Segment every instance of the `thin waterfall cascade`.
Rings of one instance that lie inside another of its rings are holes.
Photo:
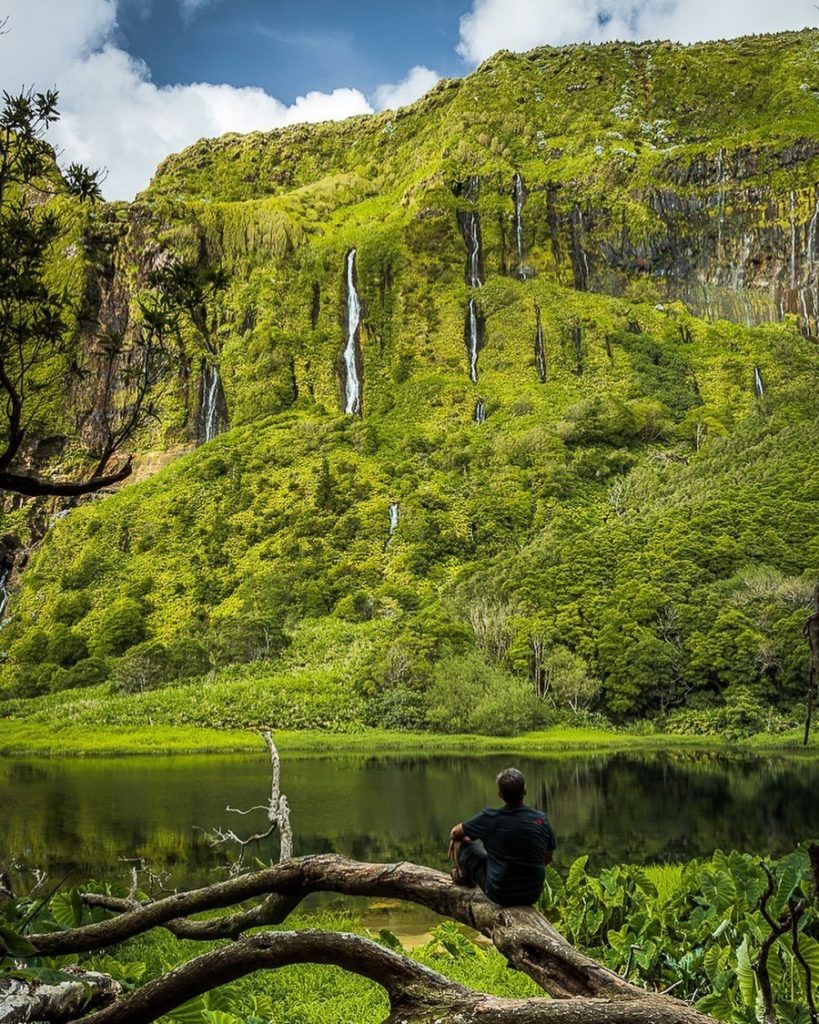
[[[522,210],[525,199],[525,191],[522,177],[519,173],[515,173],[513,181],[513,192],[515,211],[515,241],[517,260],[519,269],[523,266],[524,254],[524,243]]]
[[[474,420],[476,424],[480,425],[484,423],[486,419],[486,410],[484,400],[480,397],[476,402],[474,414]]]
[[[808,227],[806,252],[808,275],[812,272],[814,264],[817,254],[816,250],[817,230],[817,222],[819,222],[819,194],[816,200],[815,210]]]
[[[218,366],[204,358],[201,365],[198,428],[198,436],[201,443],[207,443],[223,431],[226,425],[226,404],[224,391]]]
[[[470,380],[475,384],[478,380],[478,355],[484,344],[485,328],[485,320],[478,307],[474,298],[468,302],[465,324],[465,342],[469,359],[469,370]]]
[[[757,399],[762,399],[765,394],[765,389],[761,374],[760,368],[757,366],[754,367],[754,392]]]
[[[579,207],[575,206],[571,214],[571,227],[572,259],[576,290],[588,291],[591,270],[588,255],[583,244],[584,240],[585,226],[582,212]]]
[[[790,286],[793,291],[797,288],[797,253],[798,247],[796,217],[795,210],[796,200],[795,193],[792,191],[790,195],[790,224],[791,232],[790,253],[791,257],[790,266]]]
[[[392,537],[395,533],[398,527],[400,518],[400,502],[391,502],[388,509],[389,519],[389,536]]]
[[[7,584],[14,565],[5,566],[0,566],[0,622],[4,618],[4,614],[10,598],[10,595]]]
[[[457,216],[458,223],[467,248],[467,256],[465,274],[467,284],[471,287],[481,287],[483,283],[483,264],[480,216],[476,211],[458,211]]]
[[[535,363],[539,380],[541,383],[545,383],[547,376],[547,366],[540,307],[536,307],[536,329],[534,345],[534,349]]]
[[[352,248],[348,253],[346,259],[345,292],[346,300],[345,345],[343,352],[344,390],[344,410],[346,414],[360,415],[362,411],[362,358],[359,338],[361,319],[361,305],[356,286],[355,261],[356,249]]]

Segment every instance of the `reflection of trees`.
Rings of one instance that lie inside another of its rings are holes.
[[[679,860],[709,854],[719,846],[779,856],[814,829],[814,794],[819,786],[819,764],[786,760],[701,758],[676,753],[663,754],[557,757],[463,756],[288,759],[288,787],[297,839],[296,854],[336,852],[366,860],[405,859],[442,867],[445,862],[445,836],[453,823],[496,801],[494,779],[498,770],[515,762],[527,776],[531,802],[545,809],[559,834],[558,862],[565,865],[582,852],[590,854],[593,870],[613,862]],[[203,882],[223,858],[196,830],[222,821],[226,781],[236,802],[254,804],[265,769],[263,759],[214,756],[114,762],[0,762],[0,802],[4,809],[4,846],[10,858],[24,854],[28,863],[49,867],[53,874],[76,865],[76,877],[116,873],[118,856],[140,856],[157,868],[172,869],[175,884]],[[274,841],[259,852],[261,857],[274,857],[276,849]]]

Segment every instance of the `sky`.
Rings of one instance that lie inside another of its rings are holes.
[[[337,119],[408,104],[424,94],[441,77],[463,76],[499,48],[524,51],[540,45],[660,38],[688,42],[819,25],[819,10],[812,0],[477,0],[306,0],[296,3],[277,0],[0,0],[0,18],[8,17],[0,41],[0,87],[13,93],[27,87],[60,89],[61,119],[49,135],[65,163],[76,161],[107,171],[102,190],[108,199],[130,199],[147,185],[159,161],[202,137],[270,129],[297,122]]]

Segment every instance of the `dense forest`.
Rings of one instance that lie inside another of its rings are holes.
[[[135,456],[131,475],[100,493],[78,498],[1,496],[2,714],[42,722],[247,726],[348,730],[363,726],[509,734],[568,718],[659,721],[666,730],[736,735],[787,729],[803,718],[808,656],[802,632],[819,572],[819,462],[816,458],[819,309],[819,83],[815,55],[819,32],[807,32],[691,46],[624,43],[498,54],[464,80],[445,81],[408,109],[334,123],[204,141],[162,163],[148,189],[129,205],[57,195],[44,205],[57,226],[42,273],[72,308],[61,344],[29,368],[29,421],[18,459],[23,471],[66,481]]]

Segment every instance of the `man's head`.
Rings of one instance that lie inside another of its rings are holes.
[[[499,773],[496,780],[500,797],[508,804],[522,804],[526,791],[524,776],[517,768],[507,768]]]

